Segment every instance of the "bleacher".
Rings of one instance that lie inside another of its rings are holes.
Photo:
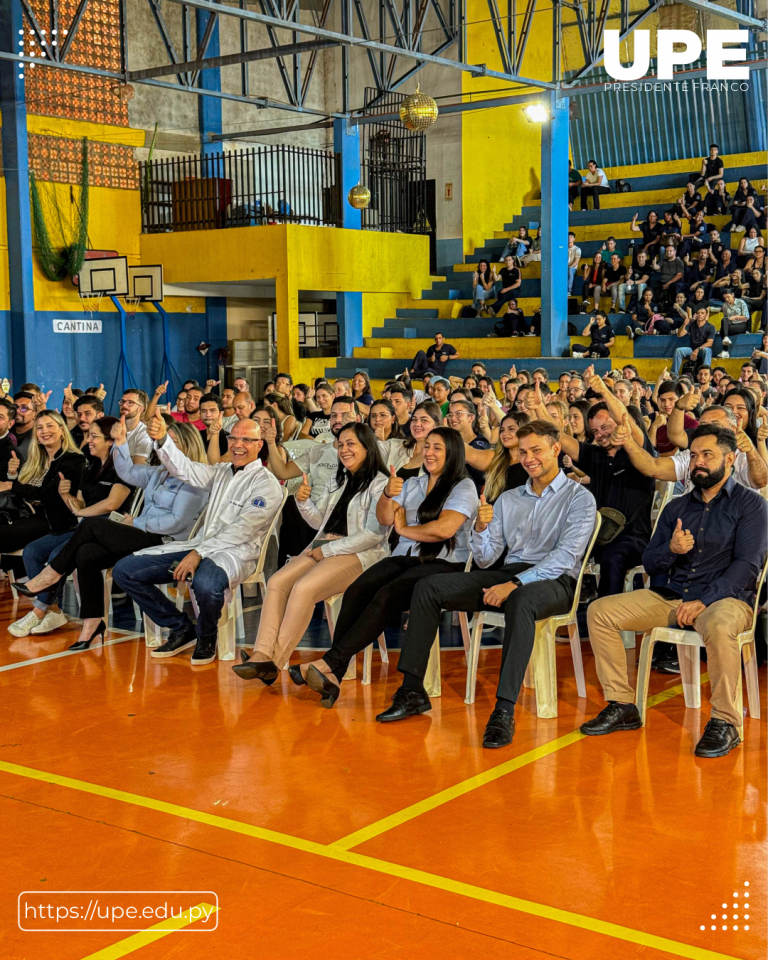
[[[467,376],[473,360],[484,360],[490,375],[496,378],[509,371],[511,360],[525,368],[535,361],[545,362],[553,381],[562,371],[585,368],[592,361],[558,357],[541,357],[541,338],[493,338],[494,320],[460,318],[462,306],[472,303],[472,275],[480,258],[497,263],[510,234],[521,226],[540,223],[540,204],[530,204],[459,263],[455,264],[422,293],[421,300],[410,301],[375,329],[351,358],[341,358],[325,371],[328,377],[350,377],[357,369],[366,371],[377,389],[401,372],[418,350],[429,347],[438,328],[457,349],[462,358],[448,365],[452,376]],[[684,191],[689,174],[699,169],[699,159],[605,169],[612,187],[616,179],[629,180],[634,192],[601,196],[601,209],[580,211],[578,200],[568,222],[582,253],[581,266],[590,261],[609,236],[614,236],[622,256],[627,257],[630,239],[641,240],[641,235],[631,231],[630,223],[635,212],[642,221],[653,208],[661,216]],[[616,338],[610,358],[593,361],[599,374],[628,362],[635,363],[642,377],[654,381],[671,364],[675,348],[687,344],[687,338],[672,336],[646,336],[632,342],[625,334],[627,315],[611,314],[609,319]],[[728,192],[733,196],[740,178],[745,177],[761,188],[766,176],[765,155],[755,153],[723,157]],[[541,306],[540,262],[523,268],[518,302],[528,318]],[[759,332],[733,336],[729,359],[716,361],[735,375],[760,341]],[[736,250],[743,233],[722,233],[721,240]],[[707,221],[722,229],[730,216],[706,216]],[[586,316],[579,314],[567,318],[580,330],[586,325]],[[573,295],[581,299],[581,273],[575,279]],[[723,349],[719,335],[713,346],[713,360]],[[719,331],[721,314],[713,314],[711,320]],[[571,344],[589,342],[583,337],[570,337]]]

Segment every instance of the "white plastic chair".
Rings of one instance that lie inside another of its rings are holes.
[[[438,625],[434,642],[430,650],[430,654],[424,679],[424,685],[425,691],[430,699],[441,696],[441,675],[439,629]],[[465,612],[461,611],[459,615],[459,623],[462,635],[466,661],[468,666],[470,661],[470,634],[468,620]],[[472,551],[470,550],[465,566],[464,572],[467,573],[471,570],[473,559]]]
[[[324,600],[324,608],[330,636],[333,642],[333,638],[335,625],[343,598],[343,594],[336,594]],[[371,676],[373,644],[369,644],[364,650],[362,684],[367,685],[371,684]],[[387,647],[384,632],[378,637],[378,644],[382,663],[389,663]],[[357,675],[357,657],[353,657],[342,680],[355,680]]]
[[[219,660],[227,661],[235,659],[238,621],[242,624],[242,611],[241,592],[238,586],[233,593],[229,588],[225,594],[225,600],[218,626],[218,643],[217,648]],[[276,530],[288,493],[283,489],[281,503],[264,538],[255,571],[245,582],[254,582],[263,583],[265,590],[266,586],[263,571],[265,558],[271,537],[276,535]],[[199,612],[194,592],[194,581],[189,587],[189,593],[196,617]]]
[[[703,639],[697,631],[664,627],[657,627],[643,636],[638,667],[636,704],[644,726],[647,716],[647,699],[653,649],[656,642],[676,643],[686,708],[701,709],[700,658],[699,649],[705,646]],[[758,580],[751,624],[749,628],[736,637],[743,662],[750,716],[755,719],[760,719],[761,713],[755,639],[755,632],[761,590],[768,570],[768,560],[766,560]],[[743,718],[743,702],[742,685],[739,681],[735,707],[738,714]],[[739,728],[739,735],[743,740],[743,722]]]
[[[555,636],[558,628],[566,625],[568,629],[578,696],[586,698],[586,689],[577,616],[582,580],[601,525],[601,516],[598,511],[592,534],[583,559],[575,588],[572,606],[568,613],[551,617],[537,622],[533,650],[524,683],[526,687],[535,686],[538,718],[553,718],[558,716],[557,699]],[[472,704],[475,700],[478,661],[484,622],[503,627],[505,623],[505,614],[480,611],[475,615],[471,639],[465,703]]]

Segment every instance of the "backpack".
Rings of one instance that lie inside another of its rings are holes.
[[[632,187],[629,181],[623,180],[615,180],[615,193],[627,193],[632,192]]]
[[[460,317],[464,319],[470,319],[478,317],[478,312],[475,307],[468,305],[464,305],[461,311]]]

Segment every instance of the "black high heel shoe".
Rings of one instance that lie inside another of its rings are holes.
[[[58,588],[62,578],[60,577],[54,584],[44,587],[37,591],[30,590],[25,584],[15,583],[15,588],[17,592],[31,599],[35,598],[42,594],[46,593]]]
[[[240,652],[242,663],[233,665],[232,669],[240,678],[248,680],[258,678],[266,685],[273,685],[279,674],[279,670],[275,664],[271,661],[249,662],[248,655],[244,649]]]
[[[340,687],[331,681],[328,676],[319,671],[312,663],[308,667],[306,677],[306,683],[312,690],[321,695],[321,706],[328,709],[333,707],[340,694]]]
[[[288,674],[295,685],[307,685],[306,681],[303,676],[299,664],[296,664],[288,667]]]
[[[79,641],[69,647],[70,650],[84,650],[88,649],[95,638],[100,635],[102,644],[104,643],[104,636],[107,628],[104,620],[102,618],[89,639],[83,641]]]

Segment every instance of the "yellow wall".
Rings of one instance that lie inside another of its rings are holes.
[[[165,282],[246,282],[250,280],[274,279],[278,319],[277,330],[278,366],[302,380],[321,375],[328,360],[298,361],[298,304],[300,291],[360,292],[364,294],[366,333],[399,305],[418,295],[430,285],[428,266],[428,241],[426,237],[291,225],[237,228],[219,231],[154,235],[142,235],[140,245],[142,263],[163,262]]]
[[[527,122],[520,105],[484,110],[468,111],[462,115],[463,232],[465,253],[470,253],[519,212],[523,204],[540,197],[540,125]],[[468,63],[485,63],[491,69],[503,69],[490,25],[486,0],[467,0]],[[550,9],[535,14],[521,72],[527,78],[551,79],[552,14]],[[495,79],[476,79],[463,73],[463,90],[465,94],[502,89],[506,85]],[[516,88],[508,84],[509,92],[528,93],[531,88]],[[499,7],[502,18],[506,18],[507,4],[501,0]],[[518,4],[518,12],[524,10],[524,5]]]

